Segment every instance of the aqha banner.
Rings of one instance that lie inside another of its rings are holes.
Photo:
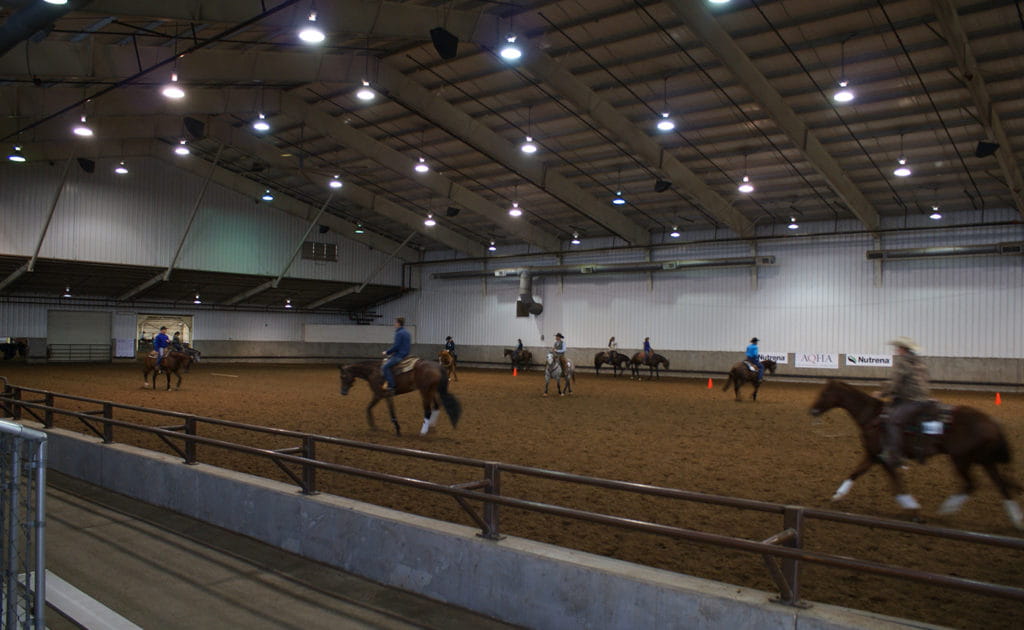
[[[795,353],[795,366],[799,368],[832,369],[838,369],[838,355],[833,353]]]
[[[846,353],[846,366],[869,367],[892,367],[892,355],[881,355],[850,353]]]

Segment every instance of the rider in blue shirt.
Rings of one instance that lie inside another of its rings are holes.
[[[644,362],[649,364],[653,352],[652,347],[649,340],[649,337],[645,337],[643,344]]]
[[[411,350],[411,335],[404,327],[405,317],[395,317],[395,331],[394,342],[391,348],[383,353],[388,358],[381,367],[381,371],[387,383],[387,391],[389,395],[395,394],[396,385],[394,376],[392,372],[392,367],[400,362],[407,357]]]
[[[760,339],[753,337],[746,349],[746,359],[758,368],[758,381],[762,381],[764,368],[760,361],[758,343]]]
[[[455,349],[455,342],[451,336],[447,336],[444,348],[446,350],[450,353],[453,359],[457,360],[457,355]]]
[[[164,326],[160,328],[159,334],[154,337],[153,343],[153,347],[157,354],[156,369],[159,371],[161,367],[161,363],[167,351],[167,349],[170,344],[170,339],[166,333],[167,327]]]

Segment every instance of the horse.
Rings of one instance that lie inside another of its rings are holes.
[[[532,353],[528,350],[517,351],[510,348],[504,348],[504,357],[511,357],[511,363],[513,368],[521,368],[527,370],[532,362]]]
[[[0,353],[2,353],[4,360],[9,360],[17,356],[27,360],[29,348],[29,343],[27,338],[0,338]]]
[[[649,360],[645,360],[644,352],[641,351],[634,354],[630,360],[631,366],[631,377],[640,380],[640,375],[639,371],[641,365],[648,365],[651,379],[657,377],[660,381],[660,374],[659,367],[662,363],[665,369],[669,369],[669,362],[664,356],[652,352]]]
[[[556,359],[553,353],[549,352],[546,357],[545,382],[544,396],[548,396],[548,389],[550,380],[555,379],[559,395],[572,394],[572,389],[570,381],[575,382],[574,365],[570,360],[566,359],[566,370],[564,374],[563,373],[560,362]],[[561,385],[563,378],[565,383],[565,388],[564,393]]]
[[[413,358],[413,367],[407,371],[395,374],[396,389],[395,396],[418,390],[422,398],[424,421],[419,435],[426,435],[431,427],[435,425],[440,408],[439,403],[443,405],[453,427],[456,427],[461,415],[461,402],[447,390],[448,379],[446,369],[437,362]],[[340,395],[347,395],[356,377],[368,381],[373,396],[366,410],[368,424],[372,429],[375,425],[372,409],[382,398],[386,399],[392,423],[398,436],[402,435],[397,419],[392,396],[388,395],[384,389],[386,382],[381,371],[381,362],[377,360],[370,360],[357,363],[338,366],[341,380]]]
[[[758,379],[758,372],[756,367],[746,361],[742,361],[733,365],[728,374],[728,377],[723,387],[723,390],[728,390],[731,384],[734,388],[735,398],[736,402],[741,402],[741,397],[739,391],[744,383],[751,383],[754,388],[752,396],[753,401],[757,401],[757,394],[761,383]],[[767,359],[761,362],[765,371],[774,375],[778,364],[773,360]]]
[[[629,356],[616,352],[613,357],[610,352],[606,351],[595,353],[594,362],[595,373],[599,374],[600,366],[605,363],[613,365],[613,374],[617,376],[625,371],[630,362]]]
[[[987,414],[967,406],[939,407],[939,414],[917,427],[905,426],[904,456],[917,458],[921,464],[931,455],[944,453],[948,455],[962,482],[961,492],[948,497],[939,508],[939,514],[948,515],[958,511],[976,487],[970,473],[973,464],[982,466],[1004,498],[1003,505],[1010,520],[1018,530],[1024,530],[1024,519],[1020,506],[1012,495],[1012,491],[1021,492],[1022,486],[1003,474],[999,465],[1010,463],[1010,449],[1001,426]],[[847,495],[856,480],[876,463],[881,464],[889,477],[895,499],[902,508],[914,511],[915,517],[920,506],[913,496],[905,492],[898,466],[881,458],[885,427],[880,415],[884,407],[884,401],[840,381],[829,380],[810,409],[811,416],[816,416],[837,407],[847,411],[859,427],[864,458],[842,483],[831,498],[835,502]]]
[[[456,360],[454,356],[450,351],[445,349],[440,351],[438,355],[438,363],[448,371],[448,381],[458,381],[456,370]]]
[[[149,387],[149,375],[152,371],[152,386],[155,391],[157,374],[162,371],[166,376],[167,384],[166,390],[171,390],[170,379],[172,371],[177,378],[175,389],[180,389],[182,377],[180,373],[181,369],[187,371],[193,361],[191,356],[183,352],[171,351],[166,354],[160,364],[160,371],[156,367],[156,353],[152,352],[143,359],[144,366],[143,371],[144,387]]]

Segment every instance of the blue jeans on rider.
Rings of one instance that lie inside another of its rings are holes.
[[[387,360],[382,366],[381,371],[390,389],[395,389],[396,387],[395,379],[392,371],[392,367],[402,361],[404,357],[398,357],[393,355],[387,359]]]
[[[166,352],[166,348],[161,348],[156,351],[157,356],[156,359],[156,369],[159,370],[161,369],[161,364]]]

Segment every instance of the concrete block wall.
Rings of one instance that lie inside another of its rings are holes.
[[[756,628],[792,630],[935,628],[925,624],[821,604],[804,609],[772,603],[773,594],[673,573],[513,537],[491,542],[478,536],[476,529],[399,512],[330,495],[304,496],[290,485],[204,465],[187,466],[177,458],[124,445],[105,445],[91,436],[55,429],[49,431],[48,466],[65,474],[225,528],[373,580],[526,627],[538,629],[595,628],[631,630],[637,628]]]

